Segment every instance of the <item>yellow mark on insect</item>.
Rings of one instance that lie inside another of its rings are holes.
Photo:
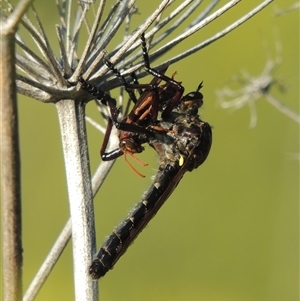
[[[179,166],[182,166],[184,163],[184,159],[182,155],[180,155],[179,164]]]

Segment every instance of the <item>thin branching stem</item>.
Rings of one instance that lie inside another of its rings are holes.
[[[195,46],[188,49],[178,55],[168,59],[168,64],[173,64],[195,53],[228,34],[228,33],[232,31],[251,18],[272,2],[275,0],[266,0],[244,16],[239,19],[230,25],[213,36],[209,38]],[[150,57],[151,61],[153,61],[157,58],[166,53],[169,49],[168,43],[162,47],[151,54]],[[140,68],[143,64],[143,61],[134,65],[134,67],[127,68],[122,74],[125,75],[130,74]],[[130,58],[126,60],[126,65],[131,63],[142,55],[139,53]],[[144,76],[148,73],[143,72],[138,75],[139,78]],[[162,68],[165,63],[156,66],[157,69]],[[173,42],[174,40],[169,43],[172,43],[174,48],[175,44]],[[156,40],[153,43],[154,46],[156,44]],[[114,88],[116,86],[112,85],[110,87]],[[149,34],[152,32],[151,30]],[[115,84],[118,82],[114,82]]]
[[[29,64],[34,64],[35,62],[35,68],[37,68],[37,72],[41,75],[49,78],[51,74],[51,70],[48,65],[35,54],[32,50],[27,47],[21,39],[17,36],[15,43],[22,49],[26,56],[28,65]],[[17,67],[21,67],[18,65],[17,63]],[[20,55],[19,53],[16,54]]]
[[[197,23],[193,26],[185,29],[181,35],[179,35],[171,41],[167,43],[162,47],[150,55],[150,60],[153,61],[164,54],[184,40],[222,15],[227,11],[232,8],[242,0],[233,0],[228,3],[212,14],[204,19],[203,21]],[[170,15],[159,23],[151,30],[144,36],[147,38],[153,35],[170,21],[173,17],[179,13],[178,9],[182,10],[190,3],[187,1],[178,8],[173,11]],[[137,58],[141,56],[141,52],[139,51],[133,56],[123,61],[119,68],[131,65]],[[124,75],[129,74],[135,71],[143,65],[143,62],[135,64],[133,68],[127,68]],[[129,48],[128,53],[129,53],[133,50],[139,46],[139,42],[136,42]],[[160,37],[152,42],[152,46],[154,46],[163,39]],[[184,57],[181,53],[176,60],[177,62],[179,58]],[[214,7],[211,5],[206,13]],[[176,61],[167,60],[170,64]],[[144,73],[138,77],[142,77],[145,73]],[[186,18],[189,14],[185,14]],[[191,7],[195,10],[194,6]],[[156,68],[161,67],[161,65],[157,67]],[[269,2],[272,1],[274,0],[269,0]],[[199,17],[196,18],[199,19]]]
[[[78,69],[81,70],[82,70],[83,66],[82,66],[86,60],[87,57],[90,51],[92,44],[93,41],[97,31],[97,29],[100,23],[103,12],[104,6],[104,1],[101,1],[97,11],[97,13],[95,18],[97,21],[98,22],[94,22],[93,25],[92,29],[89,35],[88,42],[87,40],[86,46],[81,57],[82,57],[78,65]]]
[[[239,19],[210,38],[187,50],[179,55],[178,55],[174,57],[169,60],[169,63],[172,64],[181,60],[189,56],[206,47],[212,43],[223,37],[244,23],[255,15],[272,2],[275,0],[266,0],[244,16]]]
[[[288,107],[270,93],[266,93],[268,94],[265,94],[265,97],[268,102],[281,112],[293,120],[298,123],[300,123],[300,115],[295,112]]]
[[[60,85],[63,85],[64,81],[61,71],[53,53],[51,49],[47,45],[43,38],[43,37],[36,27],[30,21],[27,17],[21,22],[31,35],[32,38],[48,63],[51,68],[51,72],[59,79]]]
[[[146,19],[144,23],[132,34],[130,38],[128,38],[124,45],[112,56],[110,58],[111,63],[115,64],[124,54],[134,43],[141,35],[141,34],[145,32],[150,25],[154,22],[157,17],[165,7],[168,4],[169,0],[164,0],[154,12],[151,16]],[[101,76],[107,72],[108,68],[107,66],[103,66],[95,75],[95,77]],[[138,44],[139,45],[140,44],[136,43],[136,48]]]
[[[213,21],[222,15],[227,11],[232,8],[242,0],[233,0],[228,3],[202,21],[196,24],[192,27],[185,31],[170,42],[166,44],[161,48],[151,55],[151,59],[155,59],[157,57],[161,56],[161,54],[166,52],[167,51],[168,51],[174,47],[182,41],[193,34]]]

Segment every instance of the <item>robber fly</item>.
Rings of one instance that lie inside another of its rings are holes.
[[[165,75],[165,70],[160,72],[150,67],[148,54],[145,39],[143,34],[141,38],[146,71],[154,77],[150,83],[145,85],[135,84],[128,84],[118,71],[110,62],[106,60],[106,65],[117,75],[134,103],[132,110],[119,121],[118,116],[120,112],[116,105],[116,101],[103,91],[97,89],[80,77],[79,81],[83,89],[92,94],[104,104],[108,106],[111,114],[101,150],[101,156],[103,160],[111,160],[128,153],[132,155],[143,151],[143,144],[147,143],[157,152],[159,159],[159,168],[151,186],[143,196],[142,200],[134,207],[127,217],[113,232],[103,244],[88,271],[93,279],[97,279],[103,276],[111,269],[133,241],[154,216],[176,187],[186,171],[191,171],[200,166],[205,160],[210,150],[212,139],[211,129],[208,123],[201,120],[197,112],[203,102],[203,96],[200,90],[202,86],[202,82],[196,91],[183,96],[184,88],[180,82],[175,81],[174,74],[171,78]],[[105,152],[113,125],[120,130],[119,135],[119,148],[108,153]],[[137,99],[132,90],[136,89],[141,93]],[[161,80],[166,83],[161,85]]]
[[[208,155],[211,147],[212,139],[212,135],[211,128],[209,124],[201,120],[196,110],[202,102],[203,95],[198,91],[187,94],[191,97],[186,97],[182,102],[181,109],[172,111],[166,118],[159,121],[155,138],[149,138],[149,145],[153,147],[159,156],[159,168],[151,186],[143,196],[142,200],[134,207],[123,222],[115,228],[113,232],[103,244],[91,265],[89,271],[92,279],[97,279],[105,275],[116,263],[119,259],[126,251],[129,246],[136,238],[146,226],[165,202],[176,187],[186,171],[191,171],[197,168],[204,162]]]

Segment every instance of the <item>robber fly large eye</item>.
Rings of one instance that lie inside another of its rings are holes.
[[[180,106],[180,111],[188,115],[197,115],[198,110],[203,104],[203,97],[202,93],[195,91],[197,92],[191,92],[186,95],[181,99]]]
[[[202,83],[204,82],[201,82],[198,87],[196,91],[190,92],[181,99],[180,104],[180,108],[181,112],[185,114],[194,116],[197,115],[198,111],[198,110],[203,104],[203,94],[200,92],[198,91],[203,87]]]

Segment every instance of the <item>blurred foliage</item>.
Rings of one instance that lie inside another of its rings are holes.
[[[177,79],[182,81],[187,91],[193,91],[203,79],[204,106],[201,112],[202,118],[213,126],[213,147],[208,160],[197,170],[186,175],[178,187],[158,214],[112,271],[100,282],[101,298],[106,301],[123,300],[144,300],[267,301],[298,300],[298,212],[299,190],[299,125],[286,117],[262,99],[257,103],[258,123],[254,129],[249,129],[250,115],[247,107],[232,113],[219,109],[215,91],[231,83],[233,75],[245,68],[252,75],[261,73],[268,57],[276,57],[275,43],[278,36],[283,48],[283,62],[275,75],[282,78],[287,88],[284,94],[274,88],[273,92],[282,102],[297,111],[299,104],[299,10],[275,17],[275,6],[285,8],[295,2],[278,0],[232,33],[187,59],[169,68],[170,74],[177,70]],[[20,96],[19,105],[22,170],[24,257],[24,292],[68,218],[68,203],[58,121],[54,107]],[[149,149],[140,157],[150,165],[141,171],[147,175],[146,179],[139,178],[130,170],[122,158],[118,160],[95,200],[98,246],[126,214],[148,186],[157,166],[155,153]],[[73,300],[72,252],[70,243],[36,300]],[[238,5],[231,11],[199,32],[169,53],[168,58],[177,54],[189,44],[193,45],[215,33],[234,21],[262,1],[249,1]],[[54,6],[46,9],[39,0],[35,4],[50,37],[56,44],[54,24],[60,22]],[[93,173],[100,161],[99,150],[103,136],[88,124],[91,165]],[[132,30],[159,1],[146,1],[138,6],[141,13],[133,17]],[[101,118],[95,109],[95,105],[91,102],[87,108],[88,114],[100,122]],[[119,91],[113,91],[112,95],[117,96]]]

